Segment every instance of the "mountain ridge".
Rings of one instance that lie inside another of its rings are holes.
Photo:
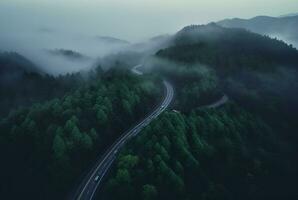
[[[130,44],[130,42],[126,40],[121,39],[109,36],[96,36],[96,39],[101,40],[103,42],[105,42],[115,44]]]
[[[297,15],[293,15],[291,16],[278,17],[262,16],[258,16],[248,19],[234,18],[230,19],[226,19],[216,22],[219,25],[230,28],[242,28],[264,35],[268,35],[272,37],[276,37],[285,41],[288,43],[292,44],[297,47],[298,47],[298,29],[294,27],[298,27],[298,17]]]

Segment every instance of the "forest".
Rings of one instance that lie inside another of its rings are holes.
[[[143,199],[147,200],[168,199],[263,199],[295,199],[297,180],[293,175],[297,174],[297,160],[292,152],[279,141],[274,130],[259,117],[254,115],[232,103],[218,109],[196,109],[188,114],[184,114],[168,111],[147,127],[139,137],[123,150],[112,173],[105,186],[96,199]]]
[[[67,74],[67,75],[55,77],[51,75],[47,74],[41,70],[32,62],[18,53],[11,53],[5,52],[0,54],[0,97],[1,95],[0,104],[0,117],[6,116],[11,110],[16,109],[21,106],[30,106],[31,104],[47,100],[53,98],[57,97],[61,97],[67,92],[81,84],[85,81],[81,74],[77,73]]]
[[[101,61],[104,66],[97,65],[89,71],[53,76],[42,71],[29,60],[16,53],[0,53],[0,155],[4,161],[0,166],[0,195],[5,199],[64,199],[75,190],[94,163],[122,133],[134,125],[160,103],[163,95],[162,80],[166,80],[172,84],[175,91],[174,100],[166,111],[146,127],[117,153],[117,158],[96,195],[96,199],[115,200],[168,200],[215,200],[227,199],[232,200],[297,199],[298,171],[298,126],[297,122],[298,116],[298,50],[284,42],[241,29],[221,27],[213,23],[206,25],[192,25],[184,28],[173,36],[169,36],[169,42],[156,51],[149,62],[143,66],[145,74],[140,77],[130,72],[130,67],[137,62],[145,62],[141,52],[123,52],[116,55],[110,55]],[[217,108],[205,107],[217,101],[225,95],[229,98],[228,102]]]
[[[161,58],[182,63],[181,65],[185,70],[189,66],[193,66],[197,69],[203,65],[208,66],[215,75],[217,82],[217,89],[222,93],[226,94],[232,99],[251,112],[261,116],[272,126],[279,129],[293,141],[298,142],[295,132],[298,128],[296,121],[298,117],[298,92],[294,92],[298,90],[298,51],[290,45],[278,40],[247,31],[243,29],[229,28],[223,28],[213,23],[206,25],[193,25],[184,28],[175,35],[172,40],[172,46],[158,51],[156,55]]]
[[[297,69],[298,59],[298,50],[278,39],[272,39],[267,36],[260,35],[243,29],[231,28],[224,28],[218,25],[212,23],[207,25],[193,25],[184,28],[173,36],[172,43],[168,48],[162,49],[157,52],[157,56],[185,63],[202,63],[214,68],[224,74],[236,72],[240,71],[244,69],[263,71],[272,71],[279,65],[295,68]]]
[[[203,65],[198,64],[196,65],[182,63],[178,64],[174,62],[167,61],[158,59],[155,58],[150,65],[153,67],[147,72],[154,76],[161,77],[170,80],[171,84],[173,84],[175,88],[175,98],[173,103],[176,109],[189,112],[195,107],[207,105],[211,103],[216,101],[223,96],[223,94],[220,89],[218,85],[219,85],[218,78],[214,70]]]
[[[175,35],[170,46],[160,50],[156,54],[158,58],[170,63],[167,67],[160,66],[156,71],[171,80],[178,89],[175,101],[172,105],[172,110],[165,113],[146,128],[137,139],[133,141],[123,150],[103,188],[98,192],[97,199],[144,199],[148,200],[167,199],[189,200],[194,199],[297,199],[297,194],[296,190],[298,173],[298,161],[296,156],[298,152],[297,119],[297,92],[298,84],[297,77],[298,51],[281,41],[239,29],[227,29],[214,24],[203,26],[190,26],[183,29]],[[219,97],[224,94],[229,96],[229,103],[220,108],[211,109],[201,107],[206,103]],[[208,98],[204,103],[203,99],[197,98],[201,94]]]
[[[149,77],[137,77],[126,70],[112,69],[104,73],[100,71],[83,84],[60,97],[39,103],[35,103],[31,106],[18,108],[0,121],[0,153],[4,161],[0,167],[1,184],[0,189],[1,197],[16,199],[28,198],[33,199],[64,199],[73,188],[80,178],[98,156],[102,154],[119,135],[146,114],[157,102],[161,96],[160,81]],[[148,105],[142,107],[142,103]]]

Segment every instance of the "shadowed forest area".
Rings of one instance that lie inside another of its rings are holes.
[[[114,0],[108,3],[73,1],[65,6],[67,0],[59,2],[59,9],[49,9],[56,1],[43,5],[29,0],[27,5],[11,0],[14,4],[0,2],[0,21],[3,26],[0,37],[0,155],[2,159],[0,167],[0,199],[22,199],[43,200],[58,199],[143,200],[229,200],[298,199],[298,92],[298,49],[289,39],[294,39],[297,32],[293,25],[298,24],[297,15],[280,17],[261,16],[246,20],[236,18],[203,25],[189,25],[174,33],[183,24],[189,24],[200,17],[194,18],[202,7],[206,10],[211,1],[200,7],[203,2],[193,1],[189,13],[183,11],[189,0],[182,3],[151,1],[138,6],[141,1],[121,2],[114,8]],[[56,17],[43,21],[37,17],[47,9],[52,11],[46,15]],[[223,2],[213,20],[225,11]],[[192,15],[189,19],[182,17],[179,10]],[[154,8],[156,23],[152,23],[152,8]],[[2,16],[13,21],[8,24]],[[174,16],[180,16],[175,20],[168,20]],[[289,4],[282,2],[284,9]],[[245,3],[247,10],[252,9]],[[124,6],[127,13],[121,11]]]

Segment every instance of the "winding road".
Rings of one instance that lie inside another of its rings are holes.
[[[134,66],[131,70],[132,72],[138,75],[142,75],[144,73],[141,71],[137,69],[141,67],[144,65],[139,64],[141,65],[138,65]]]
[[[165,96],[161,104],[151,113],[135,126],[126,132],[121,135],[105,153],[99,161],[95,165],[89,174],[85,178],[79,187],[73,199],[80,200],[92,200],[98,187],[100,186],[104,177],[110,168],[113,162],[116,158],[119,151],[125,144],[128,140],[140,133],[142,129],[146,126],[155,118],[163,112],[170,104],[174,96],[174,92],[173,87],[166,81],[162,81],[165,88]],[[140,66],[137,66],[132,69],[133,72],[138,75],[140,75],[143,73],[135,69]]]
[[[228,102],[229,100],[228,96],[224,94],[222,97],[222,98],[215,102],[211,104],[206,106],[202,106],[201,108],[216,108],[221,106]]]
[[[150,123],[154,119],[162,113],[170,104],[173,99],[174,94],[174,90],[171,84],[166,81],[162,81],[165,88],[165,96],[161,104],[155,108],[156,109],[152,112],[135,126],[121,135],[121,137],[116,140],[112,145],[105,153],[96,163],[92,169],[87,175],[78,188],[73,199],[78,200],[93,200],[94,196],[97,189],[103,181],[104,176],[106,175],[112,164],[116,158],[119,151],[125,144],[130,139],[140,133],[142,129]],[[228,98],[225,94],[222,98],[212,104],[202,107],[209,108],[216,108],[224,104],[228,101]],[[137,69],[143,65],[137,65],[130,70],[137,75],[142,75],[143,73]]]

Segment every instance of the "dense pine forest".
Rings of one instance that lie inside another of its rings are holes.
[[[175,88],[175,96],[174,105],[176,109],[185,111],[189,111],[196,107],[201,106],[207,105],[211,103],[216,101],[223,96],[223,94],[219,86],[219,80],[214,70],[203,65],[197,64],[192,65],[186,64],[178,64],[174,62],[170,62],[166,60],[161,60],[156,58],[151,61],[150,65],[152,68],[148,71],[153,75],[161,77],[171,81]],[[146,65],[144,68],[146,69]]]
[[[109,66],[98,66],[86,71],[57,76],[49,75],[29,60],[17,53],[0,53],[0,155],[3,160],[0,166],[0,199],[65,199],[75,190],[94,163],[122,133],[130,128],[159,105],[164,95],[162,80],[166,80],[173,85],[175,92],[174,99],[167,111],[157,118],[121,149],[115,162],[96,194],[96,199],[115,200],[194,200],[231,199],[229,200],[297,199],[298,171],[298,120],[298,50],[284,42],[241,29],[221,27],[212,23],[200,26],[194,25],[186,27],[174,35],[167,37],[167,42],[157,45],[159,49],[152,54],[142,57],[143,51],[132,51],[107,56],[101,63]],[[143,75],[133,74],[129,69],[137,62],[143,62]],[[218,101],[225,95],[229,100],[219,107],[207,108]]]
[[[123,152],[118,160],[112,176],[107,182],[103,196],[99,196],[98,199],[200,199],[275,199],[283,198],[295,200],[297,180],[293,175],[297,173],[297,160],[294,154],[287,147],[283,147],[282,144],[276,136],[277,132],[257,116],[253,115],[233,103],[219,109],[197,109],[188,114],[182,114],[168,111],[144,130],[142,135],[130,144]]]
[[[223,73],[229,73],[236,72],[243,69],[247,69],[265,71],[271,70],[280,65],[297,68],[298,58],[298,54],[296,49],[280,40],[274,39],[254,33],[248,31],[243,29],[231,28],[224,28],[213,23],[206,25],[194,25],[186,27],[174,35],[170,46],[157,52],[158,56],[164,57],[169,59],[186,63],[195,63],[197,62],[211,66],[218,69]]]
[[[105,186],[99,193],[97,199],[205,199],[297,199],[296,191],[298,172],[297,148],[298,142],[297,130],[298,108],[296,91],[298,87],[297,75],[298,51],[281,41],[239,29],[227,29],[214,24],[203,26],[192,26],[184,28],[173,37],[171,45],[157,52],[157,57],[163,61],[154,63],[156,72],[172,80],[177,89],[177,95],[172,107],[173,111],[168,111],[143,131],[141,135],[123,150],[112,172],[111,178],[107,179]],[[224,94],[228,95],[230,99],[229,103],[220,108],[211,109],[202,107],[207,102],[211,102]],[[197,98],[201,95],[208,99]]]
[[[0,104],[0,116],[2,117],[8,114],[11,110],[16,109],[21,106],[28,106],[34,103],[47,100],[53,98],[62,96],[67,92],[76,87],[84,82],[84,78],[78,73],[55,77],[45,73],[41,70],[36,65],[26,58],[19,54],[15,53],[0,53],[0,97],[1,95]]]
[[[122,133],[147,113],[158,102],[161,95],[161,82],[148,77],[137,78],[128,71],[119,69],[112,69],[104,73],[100,70],[87,81],[61,97],[40,103],[36,103],[31,106],[17,109],[1,120],[0,125],[1,132],[0,139],[1,157],[6,161],[1,164],[1,196],[16,199],[22,198],[39,199],[63,199],[79,180],[79,178],[95,159]],[[15,188],[19,191],[14,194]]]

